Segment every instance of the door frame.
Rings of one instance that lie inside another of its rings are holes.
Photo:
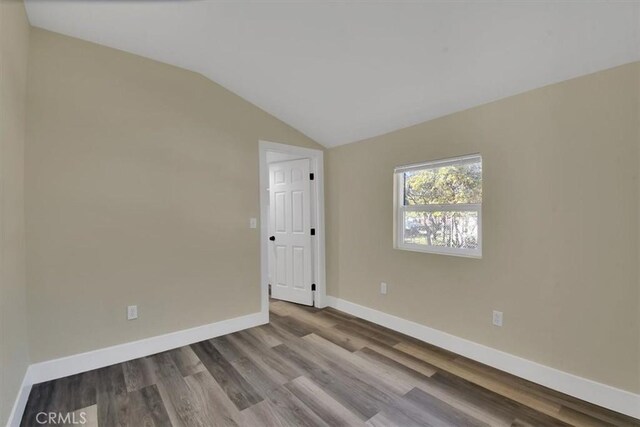
[[[268,209],[269,203],[269,169],[267,161],[267,153],[272,152],[299,156],[310,159],[310,169],[314,173],[315,191],[314,207],[316,220],[315,228],[317,232],[312,240],[314,270],[316,275],[315,280],[316,289],[314,297],[314,306],[320,308],[326,307],[325,235],[324,161],[322,150],[301,147],[267,141],[259,139],[259,166],[260,184],[259,188],[260,208],[260,263],[261,279],[260,283],[261,293],[261,313],[267,321],[269,316],[268,275],[269,225],[268,221],[269,213]]]

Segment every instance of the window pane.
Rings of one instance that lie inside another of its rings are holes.
[[[482,161],[477,162],[404,172],[404,206],[413,205],[442,204],[472,204],[481,203],[482,197]]]
[[[467,249],[478,249],[478,212],[474,211],[410,211],[404,213],[404,226],[403,239],[404,243],[440,247]]]

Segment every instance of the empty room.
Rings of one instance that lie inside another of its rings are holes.
[[[64,426],[136,427],[299,426],[445,427],[640,426],[640,1],[554,0],[489,1],[205,0],[0,0],[0,425],[11,427]]]

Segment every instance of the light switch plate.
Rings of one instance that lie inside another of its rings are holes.
[[[250,218],[249,225],[250,228],[253,229],[257,228],[257,218]]]
[[[494,310],[493,313],[493,325],[502,327],[501,326],[503,325],[503,312]]]

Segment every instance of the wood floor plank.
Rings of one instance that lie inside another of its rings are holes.
[[[329,427],[330,425],[320,418],[317,414],[312,411],[299,399],[290,391],[286,387],[281,387],[274,390],[268,397],[268,401],[272,403],[276,413],[285,425],[301,427]]]
[[[575,418],[575,423],[581,425],[603,425],[601,426],[613,425],[623,427],[629,427],[639,425],[637,421],[618,413],[583,402],[564,394],[503,372],[496,369],[462,357],[457,357],[454,361],[454,363],[482,372],[501,382],[523,389],[535,396],[554,402],[562,406],[560,411],[565,413],[566,417]]]
[[[487,375],[465,367],[463,367],[440,355],[413,344],[403,343],[399,343],[394,347],[400,350],[404,351],[433,365],[440,369],[481,386],[505,397],[510,398],[519,402],[526,406],[530,406],[538,411],[554,417],[558,417],[561,405],[539,397],[535,396],[517,388],[494,379]]]
[[[155,384],[156,380],[151,366],[147,358],[140,358],[125,362],[122,365],[127,391],[130,392]]]
[[[417,339],[393,330],[376,324],[363,319],[356,318],[351,320],[348,324],[355,324],[363,328],[359,331],[366,334],[365,329],[387,336],[389,339],[397,341],[399,343],[401,342],[418,346],[427,350],[438,354],[442,357],[449,360],[455,360],[461,356],[446,350],[424,342]]]
[[[180,372],[185,377],[207,370],[204,365],[190,347],[183,347],[172,350],[169,353],[173,359],[175,364]]]
[[[350,410],[363,421],[370,418],[395,399],[395,397],[365,383],[352,372],[341,369],[339,363],[320,359],[303,346],[288,343],[274,348],[279,354],[305,371],[307,376],[328,392],[332,397]],[[294,349],[288,347],[294,345]]]
[[[22,425],[37,425],[36,417],[39,412],[49,412],[70,413],[83,408],[95,405],[97,401],[96,384],[96,371],[89,371],[91,372],[82,373],[34,385],[31,391],[30,398],[24,412],[23,416]]]
[[[72,413],[71,422],[64,425],[64,427],[71,427],[74,425],[80,425],[83,427],[99,427],[98,422],[97,408],[97,404],[95,404],[84,408],[80,408]]]
[[[266,371],[255,363],[253,359],[249,358],[239,358],[230,363],[236,370],[259,395],[264,397],[269,395],[273,390],[278,388],[287,382],[287,379],[279,375],[280,374],[275,375],[273,370]]]
[[[288,316],[304,322],[310,326],[317,328],[328,328],[332,327],[338,323],[338,320],[330,317],[321,316],[317,315],[322,311],[311,312],[299,305],[285,303],[283,304],[272,304],[271,311],[279,316],[283,317]]]
[[[388,376],[405,385],[408,391],[417,386],[423,385],[428,377],[396,361],[366,347],[354,353],[354,355],[367,361],[373,368],[373,372],[383,372]]]
[[[229,362],[231,362],[237,359],[244,357],[244,353],[241,349],[237,348],[234,344],[230,342],[230,338],[235,334],[231,334],[219,337],[209,340],[209,341],[224,358]]]
[[[397,337],[387,333],[385,331],[372,328],[355,321],[351,321],[335,325],[337,326],[334,327],[348,333],[355,333],[360,336],[365,336],[374,341],[390,346],[394,346],[402,342]]]
[[[97,381],[97,375],[95,371],[89,371],[67,377],[68,381],[67,388],[71,402],[70,409],[75,410],[92,406],[97,403],[97,393],[96,389]]]
[[[221,386],[238,409],[242,410],[263,400],[263,398],[220,353],[208,340],[203,342],[192,344],[191,347],[213,377]]]
[[[375,426],[383,424],[390,425],[421,425],[442,427],[447,426],[484,427],[488,427],[489,425],[466,414],[427,394],[416,388],[398,400],[384,409],[377,415],[371,419],[369,424]]]
[[[404,413],[400,408],[394,408],[390,407],[379,413],[367,421],[366,425],[370,427],[389,427],[393,426],[412,427],[429,427],[437,425],[431,420],[424,418],[418,421],[412,419],[409,415]],[[446,426],[450,427],[454,426]]]
[[[345,322],[356,318],[345,313],[342,313],[336,310],[328,309],[330,308],[326,308],[314,314],[316,317],[320,317],[325,319],[325,320],[333,322],[334,325]]]
[[[268,324],[260,326],[256,328],[259,329],[264,333],[270,336],[274,339],[279,340],[283,344],[294,341],[300,337],[291,333],[279,327],[272,322]]]
[[[495,427],[505,427],[510,426],[514,419],[514,411],[511,409],[520,405],[515,402],[511,402],[511,408],[495,404],[496,400],[501,401],[502,397],[487,390],[482,389],[482,393],[477,393],[470,395],[465,392],[464,388],[455,388],[450,385],[439,382],[441,373],[437,373],[430,377],[423,376],[417,386],[421,390],[439,399],[481,421]]]
[[[247,427],[256,426],[283,427],[293,427],[288,421],[288,417],[284,418],[280,415],[280,411],[270,400],[266,399],[246,409],[241,412],[242,420],[242,425]]]
[[[393,347],[390,347],[385,345],[368,343],[367,348],[385,357],[403,365],[410,369],[415,371],[425,376],[430,376],[437,372],[437,368],[430,364],[409,354],[401,351]]]
[[[267,374],[271,376],[273,381],[277,382],[280,385],[301,375],[301,372],[281,358],[277,357],[270,348],[265,348],[260,341],[246,331],[242,331],[229,336],[230,342],[238,349],[242,352],[243,356],[250,359],[261,369]]]
[[[420,377],[424,376],[429,377],[437,372],[435,368],[428,364],[422,363],[419,359],[407,358],[405,354],[392,348],[386,349],[382,349],[378,348],[375,350],[368,347],[365,347],[355,353],[360,356],[379,363],[383,365],[387,365],[405,373],[407,375]]]
[[[127,393],[126,404],[128,407],[126,425],[132,427],[140,426],[141,427],[171,427],[172,425],[158,389],[156,385],[152,385]]]
[[[562,406],[560,411],[565,419],[580,418],[584,415],[599,421],[599,422],[620,427],[636,427],[640,426],[640,421],[636,420],[632,418],[595,405],[592,405],[585,402],[578,402],[576,399],[565,396],[562,399]]]
[[[309,334],[314,332],[315,328],[314,326],[300,319],[295,318],[290,316],[284,316],[272,315],[273,319],[269,320],[273,325],[290,333],[296,336],[301,337]]]
[[[213,378],[209,372],[203,371],[184,378],[194,395],[194,397],[200,407],[202,407],[204,412],[203,418],[209,421],[211,427],[234,427],[240,425],[241,421],[240,411],[235,406],[221,387]]]
[[[275,314],[281,316],[289,315],[288,314],[287,308],[290,304],[284,301],[275,299],[271,299],[269,304],[269,308],[270,314]]]
[[[315,383],[306,377],[301,376],[286,384],[285,387],[330,426],[341,427],[347,427],[351,426],[355,427],[364,425],[364,423],[350,411],[342,405]]]
[[[403,395],[414,387],[414,381],[406,382],[407,376],[398,375],[397,372],[390,369],[379,369],[380,365],[374,364],[369,360],[352,353],[322,338],[315,334],[309,334],[302,339],[308,343],[311,343],[311,348],[315,351],[327,358],[327,361],[342,360],[340,369],[347,371],[361,380],[394,398]]]
[[[283,300],[271,299],[269,306],[270,311],[279,305],[290,306],[294,306],[299,309],[306,311],[310,313],[318,313],[324,310],[316,307],[303,304],[294,304]]]
[[[497,410],[491,400],[473,399],[469,399],[464,396],[458,391],[448,389],[438,384],[433,378],[429,378],[418,386],[418,388],[479,420],[493,427],[510,427],[514,420],[513,412],[504,410]],[[494,396],[500,398],[500,396],[494,394]]]
[[[55,381],[49,381],[47,382],[39,383],[32,386],[30,393],[21,422],[21,427],[29,427],[37,424],[36,419],[37,414],[46,410],[52,400]]]
[[[422,411],[427,412],[442,420],[449,425],[456,425],[472,427],[490,427],[487,423],[477,419],[465,412],[460,410],[433,396],[428,394],[415,387],[404,396],[404,400],[413,404],[414,408],[420,408]]]
[[[566,426],[570,424],[536,410],[519,402],[514,399],[503,396],[472,382],[456,376],[447,372],[438,372],[430,378],[434,388],[426,389],[426,391],[433,395],[439,395],[433,390],[438,389],[443,392],[455,397],[463,400],[473,407],[479,408],[501,419],[514,421],[518,419],[522,422],[534,425],[549,426]]]
[[[209,420],[206,419],[206,412],[198,404],[196,397],[189,387],[169,353],[165,352],[151,356],[148,359],[153,366],[154,374],[157,380],[156,386],[168,415],[169,418],[174,426],[184,426],[189,427],[194,426],[203,427],[208,425]]]
[[[383,347],[393,348],[396,344],[400,343],[394,339],[389,340],[385,336],[380,339],[380,337],[373,334],[369,334],[369,331],[365,328],[355,325],[355,326],[350,323],[336,324],[333,328],[348,336],[353,337],[365,342],[370,348]]]
[[[331,328],[317,328],[314,333],[335,344],[351,352],[354,352],[361,349],[367,345],[367,341],[349,334],[343,332],[333,327]]]
[[[440,369],[450,369],[462,371],[462,369],[458,369],[454,362],[447,357],[442,356],[439,352],[433,352],[431,349],[411,343],[405,342],[401,342],[393,346],[397,349],[411,355],[428,363]]]
[[[357,317],[342,311],[340,311],[334,308],[330,307],[325,307],[322,311],[327,314],[338,317],[342,319],[347,321],[349,320],[356,319]]]
[[[126,402],[127,396],[127,392],[122,365],[118,364],[99,369],[97,371],[96,386],[97,394],[98,424],[101,426],[115,426],[126,425],[128,408]]]
[[[405,427],[454,427],[454,425],[449,425],[428,412],[424,411],[420,408],[416,408],[401,398],[386,407],[367,422],[367,426],[374,427],[388,427],[392,426]]]
[[[611,427],[615,426],[620,427],[620,424],[614,424],[606,422],[602,420],[583,413],[574,410],[563,406],[560,410],[560,418],[569,422],[569,424],[576,425],[587,427]]]
[[[355,386],[376,394],[384,401],[392,401],[407,392],[412,386],[399,381],[397,377],[390,375],[387,371],[377,370],[374,365],[360,357],[314,334],[310,334],[300,339],[308,352],[306,357],[310,357],[310,353],[317,357],[326,369],[344,378],[350,378]],[[301,347],[297,345],[296,349]]]
[[[259,341],[262,345],[270,348],[282,344],[282,341],[273,335],[268,333],[264,329],[257,327],[259,328],[252,328],[245,331],[250,334]]]

